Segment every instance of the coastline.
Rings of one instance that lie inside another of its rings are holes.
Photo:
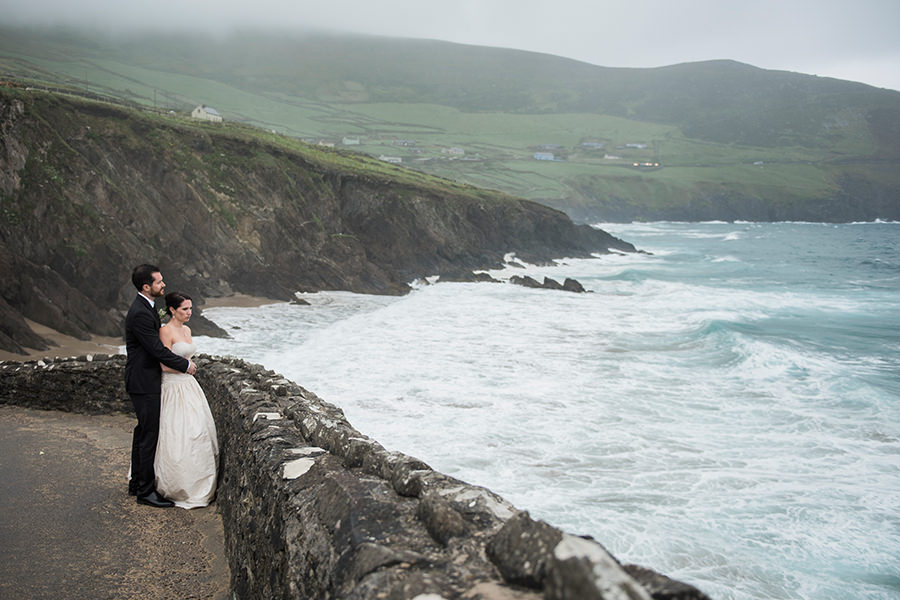
[[[205,304],[200,307],[201,311],[210,308],[228,307],[233,308],[251,308],[269,304],[274,304],[283,303],[287,301],[272,299],[272,298],[242,294],[237,293],[232,295],[213,298],[204,298]]]
[[[26,322],[36,334],[49,340],[53,344],[48,350],[41,350],[25,348],[26,354],[21,354],[0,350],[0,361],[14,361],[21,362],[49,358],[79,356],[90,354],[118,354],[120,347],[124,346],[124,337],[115,337],[92,335],[89,340],[83,340],[63,334],[56,330],[26,318]],[[215,298],[207,298],[201,309],[224,307],[249,308],[281,302],[270,298],[240,294]]]

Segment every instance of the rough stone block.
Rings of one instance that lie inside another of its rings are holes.
[[[636,565],[624,565],[624,570],[643,586],[652,596],[653,600],[709,600],[708,596],[693,586],[670,578],[647,568]]]
[[[432,538],[443,546],[447,545],[451,538],[464,536],[469,532],[469,528],[461,515],[446,501],[438,493],[429,493],[424,496],[419,503],[416,515],[424,524]]]
[[[508,520],[501,529],[486,545],[487,554],[507,582],[538,589],[542,588],[546,577],[547,569],[553,550],[562,539],[562,532],[544,522],[532,520],[527,512],[521,511]]]
[[[576,598],[580,600],[651,600],[650,594],[622,568],[618,561],[599,544],[591,540],[563,533],[561,540],[554,548],[549,561],[544,589],[546,600],[565,600]]]

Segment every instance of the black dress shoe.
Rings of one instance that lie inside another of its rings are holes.
[[[166,508],[174,506],[174,502],[163,497],[155,490],[148,495],[137,497],[137,503],[158,508]]]

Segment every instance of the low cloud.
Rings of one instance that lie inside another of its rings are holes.
[[[897,25],[900,21],[900,2],[889,0],[857,0],[851,4],[807,0],[779,1],[694,0],[688,3],[665,0],[645,0],[638,5],[604,0],[561,0],[551,3],[534,0],[459,0],[450,3],[431,0],[333,0],[313,3],[282,0],[258,0],[251,2],[196,0],[192,2],[161,0],[151,3],[125,3],[108,0],[44,0],[22,1],[0,0],[0,13],[4,24],[69,25],[98,28],[107,32],[149,30],[226,34],[237,29],[275,28],[288,31],[327,30],[430,39],[546,52],[604,66],[647,67],[714,59],[732,59],[762,67],[838,77],[900,90],[900,69],[896,68],[900,47]]]

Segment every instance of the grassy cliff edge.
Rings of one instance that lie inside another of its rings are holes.
[[[364,156],[319,148],[244,125],[201,123],[174,116],[43,92],[0,87],[0,135],[5,152],[0,158],[0,275],[0,309],[4,315],[0,347],[11,350],[40,343],[22,317],[83,339],[89,334],[120,335],[121,314],[133,292],[128,281],[132,265],[147,261],[161,266],[171,289],[186,290],[200,300],[236,292],[286,299],[297,291],[336,290],[393,294],[404,293],[414,278],[499,265],[508,251],[534,262],[634,247],[597,229],[575,224],[563,213],[529,201],[398,168]]]

